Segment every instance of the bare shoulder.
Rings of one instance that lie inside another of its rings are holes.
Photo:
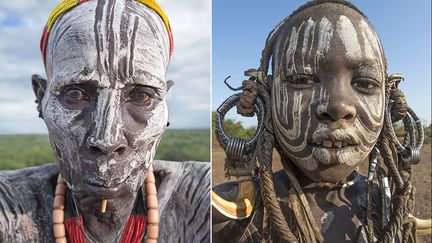
[[[176,192],[181,194],[188,193],[185,191],[192,190],[199,190],[203,192],[206,191],[209,195],[210,189],[210,163],[204,162],[196,162],[192,161],[180,162],[166,161],[158,160],[154,162],[154,167],[155,175],[160,181],[160,186],[165,186],[161,193],[168,192]]]
[[[37,241],[46,237],[50,232],[41,231],[42,228],[52,228],[44,226],[50,222],[52,203],[55,182],[59,169],[57,164],[42,165],[44,166],[33,167],[17,170],[0,172],[0,241],[5,242],[20,242]]]
[[[156,179],[158,184],[158,193],[160,220],[160,224],[165,226],[160,228],[159,238],[166,242],[210,242],[210,163],[194,162],[181,162],[159,161],[154,161],[154,168]]]

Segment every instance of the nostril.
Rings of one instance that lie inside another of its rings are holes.
[[[323,121],[324,120],[330,121],[334,119],[327,113],[322,113],[321,115],[320,113],[320,117]]]
[[[125,154],[126,148],[125,146],[120,146],[114,149],[112,148],[107,148],[105,149],[98,146],[89,146],[89,149],[91,153],[98,154],[106,154],[108,155],[112,153],[116,153],[119,155]]]
[[[352,114],[348,114],[344,116],[343,119],[347,120],[351,120],[354,116]]]
[[[103,150],[96,146],[89,146],[89,150],[93,153],[99,154],[104,153]]]
[[[126,152],[126,147],[122,146],[121,146],[115,150],[116,153],[120,155],[124,154],[125,150]]]

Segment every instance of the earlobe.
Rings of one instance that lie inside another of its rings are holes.
[[[172,80],[168,80],[166,81],[167,87],[167,93],[169,91],[172,86],[174,86],[174,81]]]
[[[32,76],[32,87],[36,97],[35,103],[37,103],[37,109],[40,118],[43,118],[42,109],[42,101],[45,94],[46,86],[47,88],[47,83],[46,79],[45,79],[40,76],[36,74],[35,74],[33,75]]]

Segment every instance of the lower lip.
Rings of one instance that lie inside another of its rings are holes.
[[[320,146],[312,145],[312,153],[315,159],[326,165],[333,165],[346,164],[348,163],[347,158],[348,156],[348,158],[352,156],[351,154],[356,152],[355,151],[356,146],[348,146],[335,149],[336,148],[329,148]]]
[[[108,187],[100,186],[92,184],[85,183],[81,188],[80,192],[77,193],[84,194],[84,196],[88,196],[101,199],[110,199],[116,197],[122,191],[121,189],[123,185],[119,185],[114,187]]]

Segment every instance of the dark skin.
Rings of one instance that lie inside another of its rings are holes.
[[[72,10],[58,20],[58,28],[51,31],[47,54],[47,80],[35,75],[32,79],[32,86],[37,99],[39,116],[45,121],[50,135],[50,141],[60,163],[60,171],[76,204],[78,212],[84,219],[87,239],[98,242],[114,242],[119,240],[127,219],[130,215],[139,190],[143,183],[154,156],[156,147],[167,124],[167,110],[165,96],[169,86],[165,79],[168,57],[168,50],[166,30],[162,29],[152,32],[156,25],[165,28],[157,14],[142,14],[146,11],[139,3],[128,1],[96,1],[77,6],[92,11]],[[113,21],[106,25],[89,25],[96,17],[97,21]],[[117,11],[108,11],[104,5],[120,9],[117,16],[109,16]],[[106,213],[101,212],[102,200],[108,200]],[[120,28],[122,23],[133,20],[135,24]],[[101,30],[106,26],[113,26],[108,35],[106,30]],[[75,50],[70,53],[63,50]],[[95,31],[99,33],[95,39]]]
[[[358,12],[344,5],[324,3],[307,8],[290,17],[282,26],[273,46],[273,81],[271,87],[273,125],[281,157],[292,167],[307,199],[317,226],[320,228],[326,242],[341,242],[355,240],[358,226],[362,223],[365,212],[364,201],[367,190],[365,182],[359,175],[346,179],[361,162],[365,160],[374,146],[381,130],[384,114],[384,92],[385,74],[384,55],[374,30]],[[264,235],[254,233],[255,228],[247,226],[250,219],[259,230],[263,215],[261,206],[253,217],[236,224],[234,228],[227,226],[222,230],[217,229],[213,236],[223,239],[238,230],[235,234],[245,236],[244,240],[256,240]],[[286,219],[292,213],[287,206],[289,186],[287,177],[282,171],[274,175],[275,191]],[[226,221],[222,215],[213,214],[213,223]],[[276,239],[277,233],[273,232],[271,238]]]
[[[279,132],[276,136],[281,145],[283,153],[289,157],[299,170],[297,177],[303,188],[313,213],[315,221],[321,228],[327,242],[339,242],[343,240],[354,239],[359,221],[356,215],[362,211],[357,202],[357,197],[366,192],[363,184],[357,182],[347,187],[340,187],[347,177],[367,156],[375,144],[382,126],[384,98],[384,68],[379,46],[372,47],[374,56],[369,55],[366,50],[368,43],[374,43],[372,39],[362,38],[362,26],[366,21],[359,13],[347,7],[328,4],[323,4],[306,9],[295,15],[287,24],[286,29],[298,26],[310,19],[323,21],[324,16],[334,27],[328,50],[318,62],[316,69],[312,60],[309,66],[313,70],[306,70],[308,65],[298,61],[290,64],[297,70],[297,74],[289,71],[289,63],[281,68],[275,67],[279,71],[283,70],[281,76],[282,82],[287,82],[286,86],[277,86],[287,90],[288,97],[294,97],[296,93],[301,92],[305,101],[304,110],[300,110],[302,124],[310,123],[310,127],[300,128],[308,131],[305,138],[306,144],[304,151],[296,152],[289,151],[283,144],[297,145],[301,137],[291,141]],[[293,60],[301,60],[306,58],[302,54],[302,48],[298,47],[293,56]],[[348,32],[349,21],[358,36],[344,36],[344,31]],[[278,114],[278,119],[281,125],[287,129],[291,128],[283,117]],[[353,39],[358,42],[359,54],[351,44]],[[324,146],[327,140],[332,142],[331,149]],[[311,109],[310,118],[306,110],[309,102]],[[371,107],[367,104],[373,102],[377,103],[376,107]],[[301,160],[296,158],[308,158],[312,149],[312,158]],[[348,137],[339,135],[337,131],[348,134]],[[314,47],[311,52],[314,53],[318,47]],[[343,144],[339,149],[337,142]],[[329,159],[321,154],[330,155]],[[305,40],[299,37],[299,43]],[[278,92],[274,85],[273,92]],[[327,96],[319,95],[324,92]],[[295,101],[288,99],[288,103]],[[321,134],[316,131],[322,129]],[[277,104],[274,110],[279,109]],[[316,155],[315,151],[321,152]]]
[[[100,240],[104,240],[104,238],[98,237],[103,232],[115,232],[119,235],[124,225],[120,225],[116,222],[124,222],[127,218],[132,209],[136,196],[136,190],[132,190],[127,184],[121,184],[110,187],[105,186],[101,180],[101,184],[97,184],[90,182],[82,184],[73,194],[80,212],[84,217],[89,234]],[[90,85],[75,85],[69,88],[58,97],[62,104],[72,109],[82,109],[84,116],[79,118],[87,124],[94,124],[90,115],[96,111],[97,87]],[[132,149],[127,141],[134,138],[127,138],[114,144],[97,144],[99,145],[85,144],[81,145],[80,152],[81,157],[94,160],[107,160],[113,158],[120,161],[130,155]],[[125,109],[130,109],[131,116],[135,116],[145,124],[147,121],[147,114],[142,112],[142,109],[134,107],[126,103],[133,102],[140,105],[144,104],[148,104],[148,110],[152,111],[159,101],[154,99],[154,92],[151,88],[139,85],[130,87],[125,91],[126,95],[123,99]],[[39,76],[34,75],[32,79],[32,83],[38,103],[37,109],[40,111],[43,97],[46,91],[47,81]],[[86,181],[85,177],[90,177],[94,178],[99,176],[92,165],[88,164],[84,164],[82,169],[89,172],[94,171],[94,173],[88,173],[82,180]],[[107,213],[101,213],[101,199],[108,199]],[[138,172],[145,170],[144,163],[143,165],[133,169],[132,174],[138,174]],[[133,129],[139,129],[135,124],[125,123]],[[39,114],[43,119],[43,113]],[[153,95],[151,99],[149,94]],[[140,181],[144,178],[139,178]]]
[[[274,72],[276,73],[272,91],[274,100],[273,113],[275,117],[276,136],[283,151],[305,175],[315,181],[335,183],[342,180],[352,172],[358,164],[365,159],[373,147],[381,130],[384,113],[384,75],[385,71],[381,65],[383,59],[377,54],[371,58],[365,51],[367,45],[366,41],[371,43],[375,40],[364,40],[360,38],[362,31],[360,27],[364,18],[354,10],[338,5],[340,9],[335,13],[336,4],[322,4],[304,10],[294,16],[283,28],[289,30],[306,24],[309,18],[318,21],[315,25],[315,43],[323,36],[317,29],[325,33],[322,22],[326,22],[332,26],[332,35],[329,42],[327,51],[321,51],[318,61],[314,54],[320,51],[317,44],[306,52],[310,51],[312,55],[303,54],[304,35],[301,29],[294,54],[290,57],[295,61],[286,64],[284,55],[278,56],[285,51],[292,38],[286,41],[290,32],[286,31],[277,44],[275,58],[280,61],[275,63]],[[344,24],[349,21],[358,35],[358,50],[351,51],[354,55],[348,55],[344,45],[349,43],[354,37],[350,38],[338,33],[338,22],[341,15]],[[299,132],[297,137],[288,135],[291,129]],[[324,145],[326,140],[332,142],[328,148]],[[300,122],[296,124],[295,120],[298,116]],[[285,113],[295,115],[286,117]],[[301,94],[301,99],[294,98]],[[376,106],[368,106],[373,102]],[[374,50],[380,50],[377,45]],[[296,102],[302,105],[295,106]]]

